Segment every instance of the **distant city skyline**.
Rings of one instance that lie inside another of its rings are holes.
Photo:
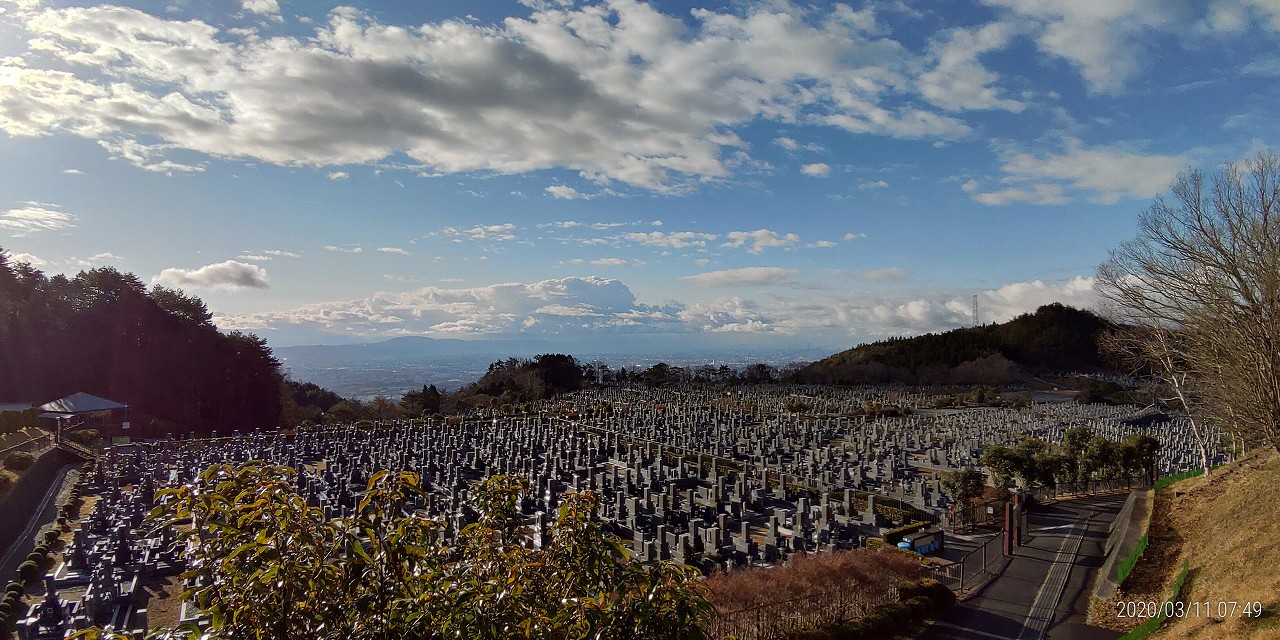
[[[968,325],[976,294],[983,322],[999,322],[1053,301],[1089,308],[1094,268],[1111,247],[1134,235],[1136,217],[1183,169],[1209,170],[1277,144],[1280,6],[1256,0],[1198,2],[980,0],[917,7],[907,3],[637,2],[633,0],[318,4],[274,0],[198,3],[181,0],[86,6],[31,0],[0,0],[0,245],[15,259],[55,274],[108,265],[204,298],[221,328],[256,332],[275,346],[377,341],[403,335],[590,342],[671,337],[673,343],[837,346]]]

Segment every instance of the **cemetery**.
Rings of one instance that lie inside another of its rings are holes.
[[[475,413],[462,417],[300,428],[293,432],[245,432],[204,439],[170,439],[113,446],[79,476],[76,485],[84,503],[59,531],[66,540],[54,563],[21,602],[13,617],[20,640],[62,638],[67,631],[97,625],[140,638],[152,625],[209,624],[191,603],[161,601],[183,591],[177,577],[189,563],[172,527],[152,527],[145,519],[159,490],[190,483],[210,464],[258,460],[295,469],[297,494],[330,518],[353,516],[371,476],[381,470],[407,470],[419,474],[424,493],[405,508],[442,522],[442,538],[456,535],[475,518],[468,508],[474,481],[498,474],[524,477],[531,488],[519,508],[538,546],[566,493],[586,490],[597,494],[596,514],[640,561],[669,560],[692,565],[707,573],[781,564],[796,555],[902,542],[925,555],[943,549],[950,505],[940,486],[942,474],[977,466],[982,450],[993,445],[1013,445],[1028,436],[1058,443],[1067,429],[1082,426],[1114,440],[1145,432],[1161,440],[1157,472],[1162,475],[1197,467],[1200,455],[1184,418],[1147,419],[1138,407],[1056,403],[1025,406],[937,410],[928,394],[891,389],[771,386],[713,390],[622,387],[585,390],[516,409]],[[1230,444],[1218,436],[1212,447],[1215,465],[1230,458]]]

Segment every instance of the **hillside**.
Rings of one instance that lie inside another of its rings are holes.
[[[1090,312],[1054,303],[1001,324],[956,329],[951,331],[908,338],[896,338],[858,346],[809,365],[795,375],[799,382],[827,384],[851,384],[897,382],[936,384],[1000,384],[1014,381],[1028,373],[1105,370],[1105,364],[1098,351],[1097,338],[1109,326],[1109,322]]]
[[[1271,506],[1275,487],[1280,485],[1280,457],[1269,447],[1214,472],[1210,481],[1198,477],[1182,481],[1157,492],[1149,545],[1122,589],[1121,600],[1162,600],[1170,594],[1172,584],[1185,559],[1189,569],[1181,599],[1187,615],[1168,624],[1152,638],[1235,639],[1280,639],[1280,571],[1280,549],[1273,543],[1278,523],[1275,510]],[[1248,617],[1239,612],[1235,616],[1218,617],[1218,602],[1261,602],[1262,617]],[[1198,615],[1193,603],[1201,603]],[[1204,603],[1209,603],[1207,616]]]
[[[129,405],[135,435],[156,435],[171,430],[204,432],[234,424],[237,428],[275,427],[280,422],[282,378],[278,363],[264,341],[253,335],[236,332],[222,333],[214,326],[211,313],[200,299],[157,285],[148,289],[138,276],[108,268],[85,270],[70,278],[62,275],[48,276],[24,263],[10,263],[0,249],[0,400],[27,401],[37,405],[81,390]]]

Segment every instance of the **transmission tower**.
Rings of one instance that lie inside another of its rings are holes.
[[[979,316],[978,297],[975,293],[972,298],[972,322],[975,327],[979,326]]]

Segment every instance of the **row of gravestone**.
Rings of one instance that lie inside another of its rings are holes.
[[[935,472],[975,465],[982,448],[1032,435],[1055,441],[1067,427],[1083,425],[1115,439],[1146,430],[1124,423],[1137,409],[1067,404],[954,412],[934,412],[871,420],[846,416],[867,402],[923,403],[927,398],[882,390],[751,389],[725,395],[640,389],[585,391],[534,407],[530,415],[476,415],[455,425],[429,421],[298,430],[294,435],[253,433],[208,440],[171,440],[113,448],[85,480],[98,499],[48,580],[46,597],[18,627],[23,640],[60,637],[57,631],[114,621],[118,629],[146,628],[138,582],[180,572],[185,559],[171,547],[174,532],[163,526],[152,532],[143,521],[157,489],[189,482],[211,464],[260,460],[297,469],[296,489],[307,502],[331,517],[352,516],[371,475],[382,469],[418,472],[427,495],[406,506],[445,523],[444,541],[473,521],[471,483],[490,474],[510,474],[526,478],[531,490],[520,506],[539,544],[564,493],[585,489],[598,493],[597,512],[642,560],[676,560],[710,569],[772,564],[798,552],[852,548],[907,519],[935,517],[947,507]],[[1194,460],[1195,450],[1185,422],[1175,420],[1152,431],[1165,442],[1160,463],[1170,469]],[[829,411],[787,412],[798,401]],[[186,607],[183,615],[198,620],[200,614]]]

